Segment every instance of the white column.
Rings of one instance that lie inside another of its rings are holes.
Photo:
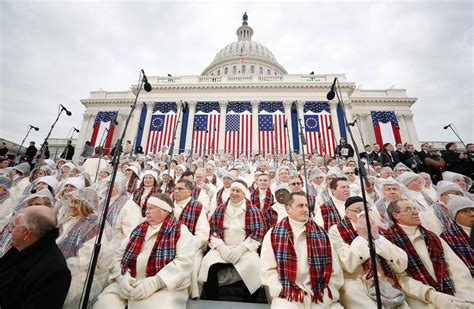
[[[180,121],[179,122],[176,128],[176,131],[174,143],[174,148],[173,152],[174,154],[178,154],[179,150],[179,147],[181,132],[182,129],[183,115],[182,107],[184,103],[181,99],[181,101],[176,102],[177,108],[177,114],[182,116],[178,120]]]
[[[147,108],[147,113],[145,121],[143,133],[142,138],[141,145],[137,145],[134,147],[141,146],[142,146],[144,151],[145,152],[146,150],[148,135],[150,128],[150,124],[153,111],[153,107],[154,103],[150,101],[148,102],[146,102]],[[149,153],[146,153],[144,154],[146,155]]]
[[[91,127],[91,123],[92,119],[95,119],[94,114],[86,111],[85,113],[84,111],[83,119],[84,117],[81,127],[78,139],[76,145],[75,153],[74,158],[78,158],[82,152],[84,147],[84,145],[90,135],[87,135],[89,131],[89,127]]]
[[[186,135],[185,152],[189,153],[191,149],[191,144],[193,137],[194,118],[196,106],[197,102],[193,100],[194,101],[188,101],[188,105],[189,109],[187,133]]]
[[[287,127],[289,134],[286,131],[285,134],[289,135],[289,138],[288,142],[290,146],[290,148],[292,152],[294,151],[293,146],[292,126],[291,111],[292,101],[290,100],[285,100],[284,103],[285,119],[286,117],[288,129]],[[288,145],[284,152],[286,153],[288,150]]]
[[[416,129],[413,120],[413,114],[409,113],[411,114],[405,114],[404,118],[406,123],[407,128],[410,138],[409,142],[415,146],[417,148],[419,148],[419,141],[416,133]]]
[[[304,129],[305,124],[304,121],[304,104],[305,102],[301,100],[297,100],[296,104],[297,106],[297,114],[298,120],[297,124],[298,130],[298,139],[300,147],[300,155],[302,152],[302,147],[307,147],[305,146],[307,145],[302,145],[301,140],[301,135],[300,129],[301,131],[300,122],[303,127],[303,131]],[[307,155],[307,151],[306,148],[304,150]]]
[[[137,102],[137,105],[130,120],[127,131],[125,137],[125,141],[130,140],[133,146],[138,132],[140,116],[141,116],[141,111],[143,106],[143,102]]]
[[[224,153],[225,146],[224,144],[225,140],[225,136],[226,116],[226,110],[228,102],[227,100],[221,100],[219,101],[220,109],[220,118],[221,116],[220,124],[218,140],[218,143],[216,151],[218,153]]]
[[[341,137],[339,127],[339,122],[337,112],[337,107],[338,103],[335,101],[331,101],[330,103],[329,101],[332,120],[332,129],[334,133],[335,139],[336,139],[335,144],[337,145],[340,138]]]
[[[410,140],[410,136],[408,131],[407,122],[406,124],[405,114],[401,113],[397,113],[395,114],[399,125],[400,131],[400,135],[402,142],[403,143],[407,142]]]
[[[252,133],[253,137],[252,138],[252,154],[257,153],[260,151],[258,143],[258,135],[259,137],[258,128],[258,109],[259,101],[257,100],[253,100],[251,101],[252,107],[252,117],[253,115]]]

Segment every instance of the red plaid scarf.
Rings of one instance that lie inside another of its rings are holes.
[[[127,188],[127,192],[131,194],[135,191],[138,186],[139,178],[133,173],[129,181],[128,180]]]
[[[453,283],[449,276],[448,265],[445,259],[443,248],[440,240],[438,236],[422,227],[421,224],[418,228],[426,244],[430,258],[432,262],[436,279],[431,276],[427,270],[415,249],[412,243],[402,228],[398,224],[394,223],[387,231],[386,237],[393,243],[407,252],[408,258],[408,264],[407,271],[410,276],[426,285],[430,285],[440,292],[452,295],[455,293],[455,288]]]
[[[166,188],[166,194],[170,196],[174,193],[174,187],[169,186],[169,183],[168,186]],[[157,186],[158,190],[157,188],[158,193],[163,193],[161,187],[163,186],[163,182],[160,182]]]
[[[182,224],[184,224],[193,235],[195,234],[195,229],[200,215],[203,207],[201,203],[200,203],[196,200],[191,199],[186,205],[180,215],[179,220]]]
[[[99,229],[99,224],[97,216],[91,215],[78,221],[68,232],[66,237],[61,240],[58,244],[58,246],[66,259],[76,256],[79,250],[83,245],[87,241],[97,236]]]
[[[148,194],[142,206],[141,207],[142,213],[142,217],[145,217],[145,213],[147,206],[147,202],[148,200],[152,195],[160,192],[158,187],[153,187]],[[142,186],[141,188],[137,189],[133,192],[133,199],[136,204],[140,206],[143,193],[144,193],[144,187]]]
[[[222,188],[217,192],[216,197],[217,206],[222,205],[220,204],[224,203],[222,196],[225,189],[224,187]]]
[[[255,240],[261,243],[263,239],[265,231],[265,223],[262,215],[259,209],[253,206],[250,200],[246,199],[245,222],[245,227],[246,237],[250,237]],[[228,205],[229,201],[220,205],[216,208],[210,220],[210,231],[212,236],[220,238],[224,240],[224,231],[223,227],[224,223],[224,217],[225,211]]]
[[[199,186],[195,185],[193,185],[192,194],[191,193],[192,199],[197,200],[198,200],[201,190],[201,188]]]
[[[177,242],[180,237],[180,232],[181,224],[174,216],[171,212],[166,218],[157,234],[156,240],[147,262],[146,271],[146,277],[150,277],[156,275],[160,270],[174,259],[176,254],[176,246]],[[146,221],[136,227],[131,234],[126,248],[121,261],[121,273],[125,274],[129,269],[131,277],[136,278],[136,264],[137,258],[141,251],[145,238],[149,223]]]
[[[331,226],[337,224],[341,222],[341,217],[336,207],[331,199],[330,198],[327,202],[323,203],[320,207],[321,212],[324,223],[324,228],[327,232]]]
[[[271,233],[271,238],[272,246],[276,259],[279,281],[282,285],[282,289],[278,297],[286,299],[291,302],[303,302],[305,292],[296,285],[297,267],[297,257],[293,243],[293,233],[287,216],[274,227]],[[332,271],[332,254],[330,241],[325,231],[312,220],[309,220],[306,224],[306,241],[307,245],[310,282],[313,293],[312,302],[317,303],[323,301],[324,289],[328,289],[329,296],[332,300],[332,293],[328,286]]]
[[[216,175],[212,175],[212,177],[210,181],[209,180],[206,175],[205,183],[209,183],[207,184],[212,183],[214,185],[218,184],[217,183],[217,179]]]
[[[265,220],[267,230],[276,225],[278,217],[277,212],[271,207],[274,203],[274,197],[271,192],[269,188],[266,189],[263,205],[261,208],[260,195],[260,190],[258,189],[254,190],[250,195],[250,199],[255,207],[261,211],[263,216]]]
[[[463,229],[456,223],[453,223],[440,235],[447,243],[459,257],[466,265],[469,269],[472,277],[474,277],[474,249],[470,245],[470,235],[467,235]]]
[[[350,246],[352,242],[358,235],[351,222],[349,218],[346,215],[337,226],[339,232],[342,239]],[[377,255],[379,263],[382,267],[383,274],[394,282],[394,286],[397,288],[400,288],[398,281],[394,272],[389,265],[385,259],[379,255]],[[369,279],[373,277],[373,273],[371,260],[369,259],[362,264],[364,271],[367,274],[365,279]]]

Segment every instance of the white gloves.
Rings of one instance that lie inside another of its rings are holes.
[[[119,287],[118,292],[119,296],[123,299],[130,299],[130,293],[133,289],[132,284],[134,284],[136,280],[136,279],[131,277],[129,273],[128,272],[124,275],[121,275],[115,279],[118,283]]]
[[[221,256],[224,261],[229,262],[230,262],[229,260],[231,252],[231,248],[223,244],[222,244],[218,246],[217,245],[216,249]]]
[[[244,253],[248,250],[245,246],[241,245],[240,245],[236,247],[232,249],[231,249],[228,261],[229,262],[233,264],[237,263],[238,261]]]
[[[132,291],[130,292],[130,296],[132,300],[139,300],[147,298],[151,296],[155,292],[160,289],[164,287],[164,283],[156,274],[155,276],[145,278],[137,281],[132,285],[133,287]]]
[[[468,308],[468,306],[466,302],[465,302],[461,299],[451,295],[435,291],[436,290],[430,290],[428,296],[428,300],[438,308],[442,309],[459,308]]]

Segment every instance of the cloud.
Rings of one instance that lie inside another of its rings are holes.
[[[209,64],[220,49],[236,39],[235,30],[240,25],[243,12],[248,11],[250,25],[254,28],[254,39],[268,47],[289,73],[345,73],[350,81],[369,89],[394,87],[407,89],[408,95],[419,98],[413,108],[418,136],[422,140],[454,140],[452,132],[441,130],[444,124],[454,122],[466,141],[474,140],[472,81],[473,77],[472,40],[473,26],[473,4],[469,1],[436,1],[370,2],[366,1],[270,2],[101,2],[24,2],[4,1],[0,3],[1,66],[0,97],[1,119],[0,136],[19,143],[26,132],[27,124],[38,125],[42,130],[30,137],[40,143],[55,118],[58,104],[64,104],[74,113],[68,120],[64,114],[53,132],[52,137],[65,137],[72,126],[80,127],[84,108],[79,101],[100,88],[107,90],[126,90],[135,83],[139,69],[144,68],[148,75],[198,75]]]

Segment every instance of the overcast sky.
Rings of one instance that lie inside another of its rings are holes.
[[[451,131],[441,129],[446,124],[454,122],[462,138],[467,142],[474,142],[474,122],[473,85],[474,78],[473,45],[473,1],[298,1],[277,2],[273,1],[231,2],[226,3],[194,1],[163,2],[109,1],[10,1],[0,0],[1,70],[0,91],[0,137],[19,143],[26,133],[28,123],[40,127],[40,132],[32,132],[29,139],[42,142],[57,114],[57,106],[62,103],[73,112],[72,118],[62,115],[52,134],[53,137],[66,137],[72,126],[80,128],[84,108],[80,101],[96,90],[128,90],[131,84],[135,84],[141,67],[150,75],[199,75],[220,49],[237,38],[235,32],[241,21],[243,11],[248,13],[250,26],[254,29],[253,39],[269,48],[283,67],[292,75],[313,71],[317,74],[334,73],[345,73],[348,80],[366,89],[405,88],[409,96],[419,98],[413,109],[419,140],[447,141],[456,139]]]

